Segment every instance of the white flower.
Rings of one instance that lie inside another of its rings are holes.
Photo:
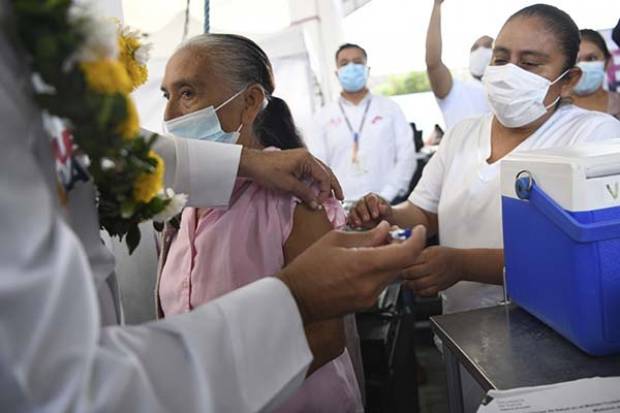
[[[142,33],[137,29],[132,29],[131,27],[123,25],[119,26],[120,35],[121,34],[126,37],[131,37],[137,39],[139,39],[142,35]]]
[[[134,53],[134,57],[137,62],[142,65],[146,65],[148,61],[150,58],[150,53],[153,47],[153,43],[145,43],[147,44],[142,44]]]
[[[80,29],[84,37],[84,41],[80,47],[66,63],[69,67],[76,62],[92,61],[100,59],[111,58],[116,58],[118,54],[117,24],[113,19],[100,17],[94,15],[87,5],[74,3],[69,10],[69,20],[72,25],[77,25]]]
[[[138,63],[145,66],[150,58],[150,52],[153,47],[153,43],[144,43],[145,38],[146,36],[139,30],[130,28],[129,26],[123,26],[119,28],[121,35],[127,38],[132,38],[138,40],[141,45],[139,48],[134,51],[133,57],[136,61]]]
[[[158,222],[165,222],[169,220],[181,212],[183,208],[187,202],[187,195],[183,194],[175,194],[171,188],[167,188],[165,193],[159,195],[165,195],[166,198],[171,200],[170,201],[167,206],[159,213],[153,216],[152,220]]]
[[[54,94],[56,91],[56,89],[46,83],[45,82],[38,73],[33,73],[31,79],[33,87],[36,92],[40,94]]]
[[[116,166],[115,162],[108,158],[102,158],[101,161],[100,165],[102,170],[105,171],[111,170],[115,168]]]

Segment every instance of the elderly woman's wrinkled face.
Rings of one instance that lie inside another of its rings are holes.
[[[210,106],[217,107],[239,91],[232,91],[225,81],[216,73],[212,70],[207,53],[199,53],[189,47],[175,53],[168,61],[161,87],[164,97],[167,101],[164,117],[165,122]],[[216,112],[223,130],[228,131],[236,130],[242,122],[242,118],[245,106],[243,94],[228,103]]]

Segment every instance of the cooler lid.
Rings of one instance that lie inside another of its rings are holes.
[[[564,164],[569,164],[576,168],[585,171],[585,179],[607,176],[620,175],[620,138],[606,141],[590,143],[564,147],[558,147],[520,152],[508,155],[505,159],[506,161],[517,162],[524,166],[543,163]]]

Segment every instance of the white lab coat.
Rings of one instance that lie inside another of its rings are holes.
[[[68,204],[63,208],[58,201],[54,166],[48,137],[43,131],[40,112],[33,104],[28,73],[20,56],[2,32],[0,36],[0,129],[0,284],[0,411],[88,412],[95,411],[132,412],[251,412],[269,410],[297,388],[304,379],[311,356],[296,305],[287,287],[275,278],[263,279],[185,315],[134,327],[102,326],[120,319],[112,257],[99,240],[92,183],[80,183],[69,193]],[[192,205],[226,205],[238,165],[239,148],[199,142],[179,141],[167,137],[157,147],[167,164],[166,178],[178,192],[190,192]],[[0,0],[0,21],[7,17],[8,2]]]

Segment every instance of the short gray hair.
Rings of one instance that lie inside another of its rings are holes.
[[[253,41],[242,36],[230,34],[218,34],[206,33],[191,38],[182,43],[177,50],[192,49],[201,52],[208,53],[212,67],[216,73],[226,80],[234,93],[253,84],[258,84],[264,89],[266,96],[271,96],[275,88],[271,63],[263,50]]]

